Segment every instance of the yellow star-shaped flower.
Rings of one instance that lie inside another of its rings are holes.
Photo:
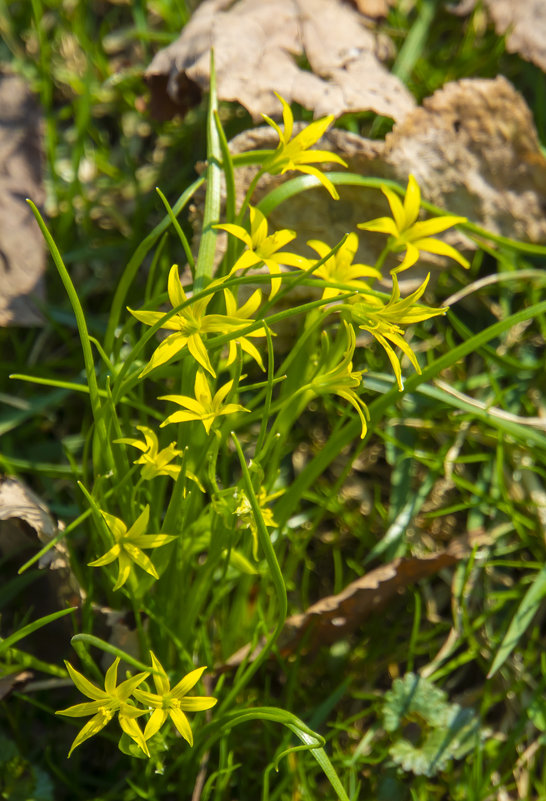
[[[433,308],[416,303],[425,291],[430,276],[411,294],[405,298],[401,298],[397,277],[393,274],[393,286],[391,296],[386,304],[378,296],[368,295],[359,295],[342,306],[361,329],[368,331],[383,347],[391,363],[399,389],[403,389],[400,361],[390,343],[400,348],[410,361],[417,373],[422,373],[414,352],[403,337],[405,331],[401,326],[425,320],[432,317],[445,314],[446,308]]]
[[[199,697],[186,695],[199,680],[206,667],[197,668],[188,674],[172,688],[167,675],[161,664],[154,654],[150,652],[154,672],[153,677],[156,693],[138,689],[134,691],[135,698],[147,707],[153,710],[144,730],[144,737],[147,741],[156,734],[169,717],[182,737],[193,747],[193,734],[185,712],[195,712],[209,709],[217,703],[217,699],[205,696]]]
[[[395,192],[385,186],[380,187],[387,199],[393,216],[378,218],[366,223],[362,223],[356,226],[364,230],[389,234],[388,248],[393,252],[406,251],[403,260],[391,273],[395,274],[407,269],[416,263],[421,251],[450,257],[467,269],[469,262],[454,248],[446,243],[431,236],[460,223],[467,222],[465,217],[446,215],[419,222],[417,220],[420,211],[421,195],[419,186],[414,176],[410,174],[403,204]]]
[[[57,714],[73,717],[94,715],[81,730],[72,743],[68,756],[82,743],[102,730],[117,713],[119,722],[123,731],[136,742],[143,752],[149,757],[150,755],[145,738],[135,719],[146,713],[146,709],[139,709],[128,702],[129,697],[133,694],[136,688],[149,676],[149,672],[142,672],[117,685],[117,671],[120,660],[118,656],[106,672],[104,690],[97,687],[71,666],[69,662],[64,661],[69,674],[76,687],[86,696],[94,700],[90,702],[78,704],[57,712]]]
[[[290,170],[295,170],[315,176],[325,187],[334,199],[340,198],[336,188],[323,172],[316,167],[311,165],[325,162],[338,163],[347,168],[346,162],[338,155],[332,152],[320,150],[309,150],[324,134],[334,121],[334,115],[327,116],[308,125],[292,139],[294,120],[290,106],[281,96],[275,93],[282,104],[283,114],[284,132],[268,115],[262,115],[266,122],[274,128],[279,137],[279,144],[276,150],[272,155],[262,166],[262,172],[267,172],[272,175],[283,174]]]
[[[176,395],[163,396],[158,399],[171,401],[185,408],[187,411],[178,411],[173,413],[162,423],[161,427],[169,424],[190,421],[201,421],[207,433],[210,433],[211,427],[216,418],[220,416],[234,413],[239,411],[244,412],[250,411],[238,404],[232,403],[223,404],[225,399],[231,390],[234,382],[230,380],[220,388],[213,397],[206,377],[203,371],[198,368],[194,385],[195,397]]]
[[[301,257],[289,252],[279,251],[296,237],[296,233],[288,229],[279,230],[272,234],[268,234],[268,222],[263,213],[257,208],[249,206],[250,233],[243,227],[232,223],[219,224],[212,227],[224,230],[241,241],[246,245],[246,249],[237,260],[230,272],[230,276],[240,270],[245,270],[263,263],[273,277],[271,283],[271,298],[275,295],[281,283],[279,278],[274,277],[280,273],[280,266],[301,266],[305,260]]]
[[[360,289],[367,288],[359,278],[381,278],[380,271],[368,265],[352,263],[358,249],[358,236],[354,233],[350,233],[339,249],[319,267],[312,274],[328,282],[344,285],[348,287]],[[325,258],[331,249],[326,243],[318,240],[310,240],[306,244],[316,251],[321,259]],[[326,287],[323,292],[322,299],[334,297],[342,292],[342,288]],[[309,269],[308,263],[305,269]]]
[[[206,309],[212,298],[212,294],[191,303],[185,293],[179,278],[178,266],[174,264],[170,271],[168,281],[168,292],[169,300],[173,308],[185,303],[188,304],[164,322],[160,327],[174,332],[165,338],[156,349],[149,362],[139,376],[141,378],[157,367],[165,363],[186,347],[198,363],[215,378],[216,374],[213,368],[202,336],[211,332],[224,333],[247,324],[245,320],[235,320],[220,314],[205,315]],[[142,310],[133,310],[129,308],[130,313],[141,322],[150,326],[154,325],[165,317],[165,313]]]
[[[158,548],[174,540],[175,536],[163,534],[145,534],[149,519],[150,508],[148,504],[129,530],[122,520],[101,510],[101,514],[107,526],[114,538],[115,544],[101,557],[89,563],[87,566],[102,567],[119,559],[119,573],[113,589],[118,590],[123,586],[129,577],[133,564],[136,564],[156,579],[160,578],[152,562],[142,549]]]

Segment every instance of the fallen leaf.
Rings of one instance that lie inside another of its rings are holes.
[[[347,636],[358,628],[370,615],[375,614],[385,607],[391,599],[402,592],[410,585],[458,562],[470,554],[473,547],[489,540],[483,532],[474,532],[453,540],[446,549],[437,553],[420,557],[398,558],[367,573],[347,586],[341,593],[323,598],[302,613],[287,618],[277,646],[282,656],[286,657],[298,651],[304,642],[305,653],[312,652],[321,646],[331,644]],[[245,645],[217,669],[221,671],[233,669],[250,656],[251,645]],[[254,660],[263,648],[264,640],[251,652],[250,659]]]
[[[36,545],[36,536],[42,545],[51,540],[57,532],[57,527],[54,522],[45,503],[29,488],[21,480],[11,477],[6,477],[0,480],[0,550],[4,558],[10,558]]]
[[[2,111],[0,119],[0,325],[34,326],[42,324],[43,320],[35,301],[44,302],[43,276],[46,262],[43,239],[25,198],[29,197],[38,203],[42,202],[43,196],[41,169],[41,117],[38,105],[23,79],[14,75],[0,74],[0,107]]]
[[[30,671],[22,671],[20,672],[11,673],[0,678],[0,701],[3,700],[7,697],[15,690],[20,690],[33,678],[34,674]]]
[[[288,102],[294,101],[315,112],[315,116],[370,110],[397,120],[403,119],[415,105],[412,96],[399,79],[389,73],[377,59],[377,38],[364,26],[362,15],[339,0],[260,0],[206,0],[198,8],[176,41],[157,53],[146,72],[152,95],[151,103],[152,113],[162,118],[170,118],[176,108],[182,115],[199,100],[200,92],[208,89],[210,77],[210,50],[214,47],[218,97],[222,100],[238,101],[258,120],[263,113],[279,117],[281,106],[273,91],[279,92]],[[299,66],[306,61],[309,67]]]
[[[17,579],[17,569],[57,535],[59,528],[51,516],[45,503],[19,479],[11,477],[0,478],[0,558],[1,564],[0,583],[5,587],[10,580]],[[28,574],[29,583],[13,589],[14,597],[3,605],[2,612],[2,626],[7,629],[16,621],[20,621],[22,612],[28,610],[36,612],[36,617],[43,616],[67,607],[81,605],[83,594],[70,568],[67,549],[62,542],[56,542],[38,561],[39,574],[32,576],[32,567]],[[63,617],[38,630],[25,639],[23,646],[42,659],[57,661],[61,652],[66,648],[72,633],[73,624],[69,617]]]

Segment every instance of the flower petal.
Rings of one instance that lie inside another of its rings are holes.
[[[117,542],[122,536],[123,536],[127,529],[125,523],[119,518],[101,510],[101,514],[103,518],[114,537]]]
[[[136,721],[122,713],[118,715],[119,724],[122,729],[140,748],[149,758],[151,756],[144,736]]]
[[[242,241],[250,248],[252,248],[252,240],[250,235],[246,229],[241,226],[225,223],[227,224],[218,224],[211,226],[214,228],[223,230]]]
[[[168,718],[169,714],[165,709],[158,708],[153,711],[151,716],[146,725],[144,732],[144,737],[148,740],[156,734]]]
[[[410,174],[404,199],[405,227],[409,227],[413,225],[417,219],[419,214],[421,202],[421,194],[419,185],[413,174]]]
[[[398,235],[404,231],[407,227],[406,214],[402,202],[396,193],[386,186],[382,186],[381,190],[386,197],[388,201],[395,224],[398,231]]]
[[[120,661],[120,657],[116,657],[108,669],[105,675],[105,692],[109,695],[107,696],[113,697],[115,693],[117,681],[117,672]]]
[[[101,557],[91,562],[87,563],[89,567],[90,566],[99,567],[104,566],[111,563],[116,560],[119,556],[121,552],[121,546],[118,544],[116,544],[108,551]]]
[[[390,217],[380,217],[382,218],[377,218],[368,222],[357,224],[357,227],[363,230],[388,234],[396,238],[397,238],[399,233],[394,220]]]
[[[217,704],[217,699],[213,697],[208,697],[205,696],[201,697],[185,697],[180,700],[180,708],[186,711],[196,712],[206,710],[211,708]]]
[[[65,660],[65,665],[70,677],[77,688],[86,696],[96,700],[100,700],[104,702],[107,698],[106,692],[93,684],[84,676],[79,672],[73,668],[69,662]]]
[[[55,714],[71,717],[87,716],[96,714],[105,704],[105,699],[103,699],[90,702],[86,702],[75,705],[63,710],[56,711]]]
[[[119,567],[118,576],[113,588],[114,591],[120,589],[125,583],[129,577],[132,568],[132,564],[130,558],[122,551],[119,557]]]
[[[193,670],[184,677],[171,691],[172,696],[180,700],[184,696],[195,686],[207,668],[204,666]]]
[[[216,374],[213,368],[203,341],[199,333],[193,333],[188,339],[188,349],[196,361],[214,377],[216,377]]]
[[[116,689],[116,696],[123,702],[127,700],[132,695],[136,689],[150,674],[149,672],[141,672],[123,681]],[[141,712],[141,709],[136,711]]]
[[[170,302],[173,308],[178,306],[186,302],[187,298],[181,285],[179,276],[178,265],[173,265],[169,273],[168,282],[168,293]]]
[[[149,504],[147,504],[142,512],[124,536],[124,540],[127,538],[133,539],[142,535],[147,529],[149,521],[150,509]]]
[[[160,578],[155,567],[150,559],[142,550],[132,543],[127,543],[125,548],[131,559],[135,563],[149,574],[153,576],[156,580]]]
[[[415,246],[427,252],[447,256],[455,260],[465,269],[469,268],[470,264],[468,260],[461,255],[455,248],[440,240],[428,237],[422,240],[417,240],[414,242]]]
[[[86,740],[95,735],[105,727],[111,718],[103,714],[99,713],[86,723],[74,740],[68,754],[69,759],[74,750]]]
[[[152,666],[155,672],[153,674],[153,679],[158,695],[164,695],[170,692],[170,683],[167,675],[164,669],[154,653],[150,651]]]
[[[169,709],[169,714],[175,726],[184,739],[186,739],[190,746],[193,746],[193,736],[189,722],[184,712],[178,709]]]
[[[315,176],[330,194],[333,199],[338,200],[339,196],[337,190],[331,180],[321,171],[315,167],[309,166],[298,165],[297,169],[301,172]]]
[[[157,367],[165,363],[169,360],[186,346],[188,340],[188,336],[178,331],[169,336],[161,342],[154,352],[146,367],[139,374],[140,379]]]

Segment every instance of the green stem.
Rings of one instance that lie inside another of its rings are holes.
[[[87,380],[89,388],[90,402],[100,446],[100,450],[107,463],[107,469],[113,469],[114,463],[105,423],[96,375],[91,343],[84,312],[77,293],[56,244],[35,204],[30,199],[26,199],[33,213],[47,244],[60,277],[68,296],[75,315],[82,348]]]
[[[267,528],[264,523],[259,504],[255,494],[250,475],[240,443],[232,431],[232,437],[239,459],[241,467],[245,492],[251,505],[257,528],[259,544],[263,551],[269,568],[279,607],[278,619],[274,630],[256,659],[249,665],[244,673],[234,684],[231,690],[221,704],[222,709],[229,706],[237,695],[250,680],[268,656],[272,648],[283,629],[287,614],[287,597],[286,588],[283,577]]]

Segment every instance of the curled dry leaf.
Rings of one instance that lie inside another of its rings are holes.
[[[363,17],[341,0],[234,0],[204,0],[176,41],[156,55],[146,72],[152,94],[152,113],[166,119],[177,112],[183,114],[197,102],[202,91],[208,89],[210,77],[210,50],[214,47],[218,97],[222,100],[238,101],[258,120],[263,112],[278,117],[282,107],[272,92],[277,91],[289,102],[296,101],[319,116],[369,110],[396,120],[402,120],[415,105],[412,96],[400,81],[383,67],[376,55],[378,47],[374,34],[365,28]]]
[[[0,480],[0,552],[3,558],[10,558],[32,547],[40,547],[51,540],[57,532],[57,527],[50,514],[46,504],[20,480],[12,477],[5,477]]]
[[[470,554],[474,546],[489,542],[489,537],[480,531],[454,539],[444,551],[421,557],[398,558],[371,571],[350,584],[339,594],[323,598],[300,614],[289,617],[281,634],[278,649],[284,657],[296,652],[303,646],[306,653],[311,652],[323,645],[329,645],[347,636],[358,628],[369,616],[382,610],[390,600],[417,581],[435,574],[446,567],[452,566]],[[232,670],[248,657],[250,646],[246,645],[230,657],[218,670]],[[254,660],[263,647],[263,640],[250,655]]]
[[[0,586],[7,583],[19,567],[56,536],[58,528],[45,503],[19,479],[11,477],[0,478],[0,558],[2,565],[0,576]],[[41,617],[67,607],[81,605],[82,592],[69,566],[67,550],[62,542],[57,542],[39,561],[40,574],[32,576],[32,567],[28,575],[30,582],[11,602],[4,605],[2,612],[2,625],[9,629],[12,619],[20,619],[21,608],[33,610],[33,618]],[[66,647],[72,632],[72,623],[68,617],[64,617],[35,632],[25,639],[23,647],[28,647],[40,658],[55,662]]]
[[[44,199],[41,176],[41,117],[39,109],[24,80],[17,76],[0,74],[0,322],[1,326],[13,325],[28,326],[42,324],[42,319],[35,301],[44,301],[43,275],[45,268],[45,249],[42,236],[25,198],[29,197],[39,204]]]

